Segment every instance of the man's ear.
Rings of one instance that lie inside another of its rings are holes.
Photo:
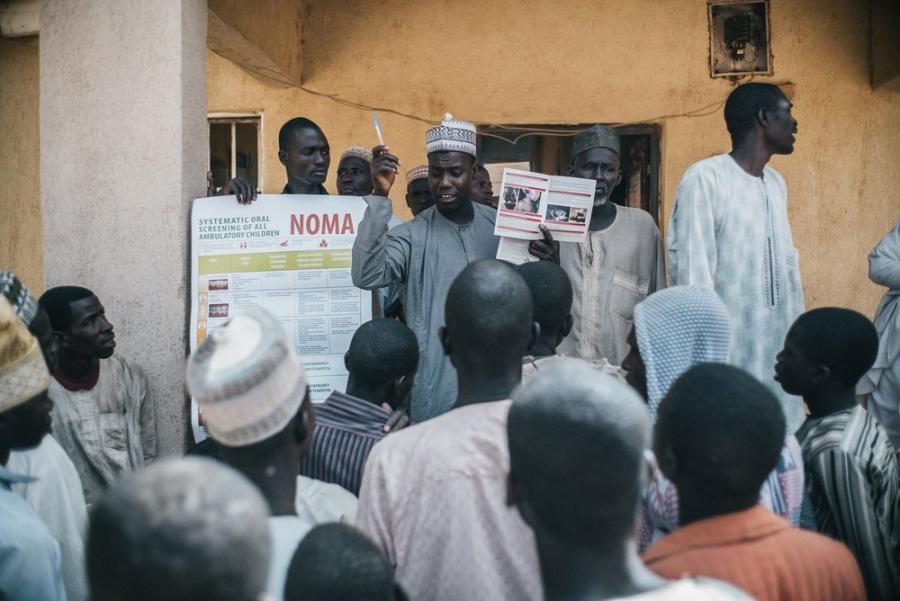
[[[568,336],[572,329],[574,325],[574,316],[570,313],[565,319],[562,326],[560,330],[560,337],[558,342],[562,342],[563,339]]]
[[[760,107],[757,112],[756,119],[757,123],[762,127],[767,128],[769,124],[769,119],[768,114],[766,110]]]
[[[283,166],[287,166],[287,162],[288,156],[287,151],[283,150],[284,149],[279,149],[278,153],[278,157],[280,162]]]
[[[612,190],[619,186],[622,181],[623,177],[622,173],[621,168],[617,177],[616,181],[612,187],[611,191],[610,189],[610,195],[612,191]]]
[[[344,354],[344,363],[345,367],[348,371],[349,372],[350,371],[349,364],[349,351]]]
[[[395,406],[400,406],[404,399],[409,395],[414,383],[414,372],[413,374],[401,376],[394,381],[395,397]]]
[[[814,385],[818,385],[822,384],[826,382],[831,378],[832,374],[830,368],[824,365],[815,365],[812,375],[811,380]]]
[[[659,469],[666,478],[674,483],[678,477],[678,462],[674,453],[669,445],[657,441],[654,447],[654,452]]]
[[[452,347],[448,330],[447,330],[446,326],[442,326],[439,330],[439,339],[445,356],[451,356],[452,352]]]
[[[576,175],[575,174],[575,169],[574,162],[571,162],[567,168],[567,175],[572,176]]]

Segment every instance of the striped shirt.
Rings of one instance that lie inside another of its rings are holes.
[[[300,473],[305,476],[326,482],[338,484],[355,495],[359,494],[363,471],[368,455],[372,448],[384,435],[383,426],[391,414],[378,405],[334,390],[324,403],[315,406],[316,421],[312,447],[301,462]]]
[[[887,438],[875,419],[861,407],[854,407],[820,418],[807,420],[796,434],[801,444],[807,473],[806,482],[819,531],[845,543],[858,560],[870,600],[900,600],[900,498],[898,494],[898,470],[895,456]]]

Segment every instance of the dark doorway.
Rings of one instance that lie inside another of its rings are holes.
[[[478,146],[479,160],[486,165],[500,163],[528,163],[531,170],[554,175],[566,175],[571,159],[571,137],[591,124],[579,125],[512,125],[479,127]],[[649,212],[659,225],[660,128],[652,123],[616,127],[622,138],[622,182],[613,192],[611,200],[619,205],[641,208]],[[492,183],[494,190],[500,191],[500,181]]]

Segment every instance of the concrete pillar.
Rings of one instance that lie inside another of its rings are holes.
[[[188,227],[191,199],[204,195],[208,155],[205,58],[207,22],[207,0],[45,0],[42,7],[40,30],[40,143],[45,285],[79,284],[96,291],[118,333],[118,352],[142,368],[150,381],[150,401],[155,405],[161,453],[171,454],[183,452],[188,428],[184,382],[189,259]]]

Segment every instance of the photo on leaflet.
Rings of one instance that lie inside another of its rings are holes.
[[[572,222],[583,224],[586,222],[587,216],[587,208],[579,208],[571,207],[569,220]]]
[[[568,222],[570,219],[570,207],[557,205],[548,205],[545,217],[547,221],[564,222]]]
[[[221,290],[228,290],[228,278],[223,278],[221,279],[210,279],[208,284],[210,290],[220,291]]]
[[[225,318],[229,317],[229,305],[226,303],[222,303],[220,304],[211,304],[209,307],[209,318]]]
[[[508,210],[526,213],[537,213],[541,197],[541,191],[509,186],[505,186],[502,192],[503,206]]]

